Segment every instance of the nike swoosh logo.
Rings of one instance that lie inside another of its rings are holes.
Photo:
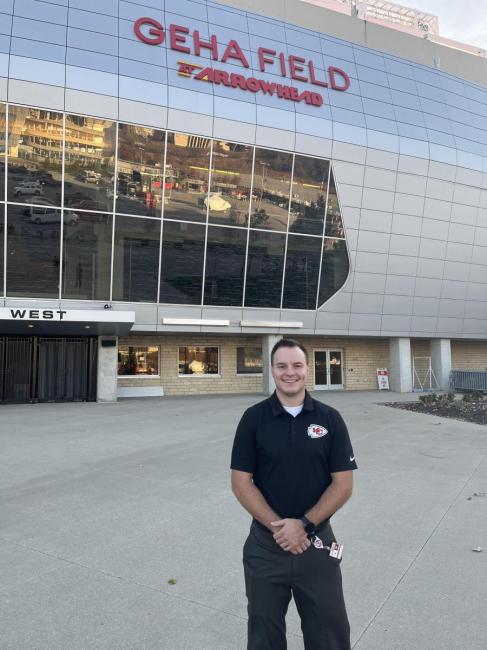
[[[355,456],[350,456],[350,462],[353,462],[355,460]]]

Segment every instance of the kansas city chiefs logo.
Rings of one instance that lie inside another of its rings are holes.
[[[325,436],[328,432],[328,430],[324,427],[320,425],[315,424],[311,424],[308,428],[307,433],[310,438],[320,438]]]

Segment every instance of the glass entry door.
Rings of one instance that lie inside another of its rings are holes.
[[[341,350],[322,349],[320,350],[314,350],[314,366],[315,390],[343,389],[343,355]]]

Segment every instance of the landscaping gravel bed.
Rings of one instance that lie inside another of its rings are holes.
[[[400,402],[382,403],[386,406],[437,416],[451,418],[483,425],[487,425],[487,400],[482,395],[475,398],[470,397],[469,401],[465,401],[462,397],[455,397],[454,401],[449,401],[441,394],[436,401],[433,399],[429,402],[420,401],[408,402]]]

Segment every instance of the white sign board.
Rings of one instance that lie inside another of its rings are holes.
[[[389,382],[389,377],[387,368],[378,368],[377,370],[377,374],[378,386],[379,390],[388,390],[390,389]]]
[[[68,322],[118,323],[133,323],[135,320],[135,312],[123,311],[99,310],[81,310],[45,309],[29,306],[23,307],[0,308],[0,320],[35,321]]]

